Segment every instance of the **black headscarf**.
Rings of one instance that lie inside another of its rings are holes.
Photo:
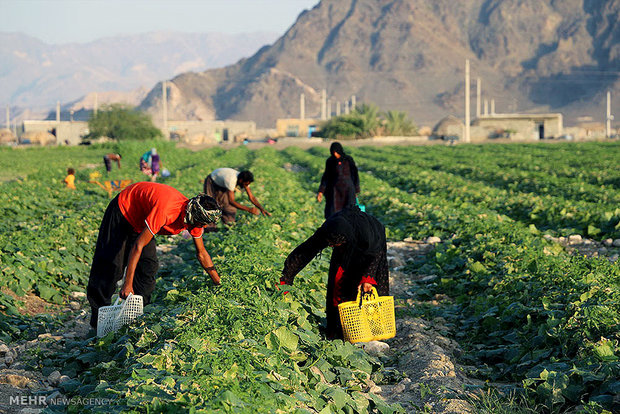
[[[333,142],[330,147],[330,151],[331,155],[335,157],[335,153],[337,153],[341,155],[343,157],[347,156],[346,155],[342,146],[339,142]]]

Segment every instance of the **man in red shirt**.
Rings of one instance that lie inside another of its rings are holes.
[[[215,199],[203,193],[190,200],[177,190],[167,185],[150,182],[138,182],[127,187],[112,200],[107,208],[101,223],[87,289],[87,294],[92,310],[90,325],[96,329],[99,308],[110,304],[117,284],[123,277],[123,272],[126,266],[125,280],[119,294],[121,298],[125,298],[130,294],[142,295],[144,304],[149,304],[151,294],[155,286],[155,275],[158,269],[156,250],[155,235],[174,235],[186,230],[192,235],[198,259],[215,284],[220,284],[220,278],[207,251],[204,246],[202,236],[206,225],[217,222],[221,215],[221,210]]]

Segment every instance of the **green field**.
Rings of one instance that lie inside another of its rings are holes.
[[[58,368],[73,379],[61,386],[65,395],[114,399],[115,406],[71,407],[75,411],[173,412],[194,409],[205,412],[398,412],[403,410],[363,391],[366,379],[383,377],[384,361],[342,341],[326,341],[320,336],[329,252],[307,266],[286,297],[275,288],[285,256],[322,223],[322,208],[314,198],[328,152],[326,148],[209,149],[197,152],[176,148],[170,143],[122,143],[112,146],[12,149],[0,149],[0,268],[0,339],[10,345],[24,342],[61,326],[69,315],[58,313],[26,315],[18,298],[31,292],[52,304],[66,304],[71,291],[84,291],[99,224],[109,196],[87,180],[92,170],[105,174],[101,156],[112,149],[123,154],[123,170],[114,169],[109,178],[143,180],[136,163],[143,151],[155,144],[172,176],[163,181],[191,197],[202,189],[202,181],[212,169],[224,166],[253,170],[256,178],[252,191],[273,216],[263,219],[240,213],[237,225],[205,237],[205,243],[222,278],[222,286],[215,287],[196,261],[192,242],[179,237],[158,237],[158,244],[168,246],[168,252],[160,256],[162,263],[153,301],[137,324],[100,339],[77,339],[55,353],[32,354],[32,367],[46,374]],[[463,351],[459,363],[477,368],[471,373],[481,380],[517,384],[527,403],[544,412],[615,410],[620,402],[620,269],[617,262],[572,253],[544,237],[578,234],[591,240],[620,239],[620,143],[587,143],[382,147],[348,148],[360,169],[361,201],[386,227],[390,241],[438,236],[443,242],[425,256],[407,263],[406,272],[436,276],[432,282],[413,284],[412,296],[422,304],[414,308],[399,300],[399,313],[424,318],[443,317]],[[69,166],[77,169],[76,191],[65,190],[62,181]],[[424,305],[428,298],[444,297],[437,306]]]

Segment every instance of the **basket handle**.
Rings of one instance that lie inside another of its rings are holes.
[[[362,292],[361,284],[358,289],[357,299],[356,301],[358,302],[360,309],[362,306],[364,301],[368,301],[375,300],[379,297],[376,289],[373,285],[371,292]]]
[[[120,312],[118,312],[118,314],[115,319],[119,319],[125,308],[128,302],[128,299],[134,294],[130,293],[123,302],[121,308]],[[117,303],[120,299],[120,295],[119,298],[117,299]]]

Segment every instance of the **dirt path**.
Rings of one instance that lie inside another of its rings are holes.
[[[433,276],[407,274],[400,271],[407,261],[431,251],[438,239],[429,239],[428,242],[412,241],[394,242],[388,243],[388,255],[390,267],[390,290],[396,301],[397,315],[397,337],[386,341],[390,348],[385,352],[385,356],[395,362],[393,368],[407,376],[395,385],[380,385],[372,391],[380,395],[388,402],[401,404],[407,412],[419,412],[444,414],[453,413],[474,413],[472,406],[465,399],[467,385],[475,388],[483,386],[482,381],[468,379],[464,373],[464,369],[453,360],[461,352],[457,343],[446,337],[448,330],[442,317],[430,321],[406,315],[407,308],[415,305],[409,293],[415,280],[432,282]],[[437,299],[443,298],[434,298],[430,304],[438,304]]]

